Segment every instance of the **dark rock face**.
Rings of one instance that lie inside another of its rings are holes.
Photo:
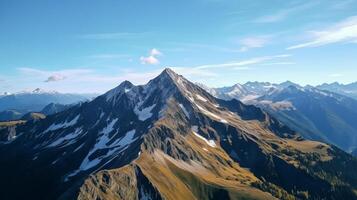
[[[357,160],[334,147],[322,143],[305,140],[296,133],[257,107],[247,106],[236,100],[226,101],[215,98],[202,89],[167,68],[159,76],[143,86],[135,86],[126,81],[107,93],[91,101],[76,105],[38,121],[30,121],[13,129],[16,133],[16,137],[12,137],[0,144],[0,178],[1,195],[3,199],[232,199],[287,199],[300,198],[301,194],[312,199],[330,199],[343,198],[356,199],[353,189],[356,185],[357,176],[352,169],[357,167]],[[16,192],[20,187],[22,192]]]

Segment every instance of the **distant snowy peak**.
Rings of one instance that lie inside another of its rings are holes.
[[[15,95],[30,94],[59,94],[59,92],[52,90],[47,90],[39,88],[37,88],[33,90],[26,90],[15,93],[14,93]]]
[[[303,87],[301,86],[300,85],[290,81],[286,81],[279,84],[279,86],[283,88],[290,87],[288,86],[293,86],[299,88]]]
[[[317,97],[327,96],[336,98],[341,100],[342,96],[335,96],[342,93],[329,90],[324,90],[320,87],[315,87],[308,85],[304,87],[300,85],[290,81],[286,81],[279,84],[272,83],[266,82],[256,82],[248,82],[244,84],[236,84],[230,87],[212,88],[205,86],[199,85],[204,89],[212,95],[218,98],[225,99],[237,99],[245,103],[249,104],[259,99],[264,99],[264,96],[269,97],[280,95],[295,95],[301,93],[308,93]],[[356,93],[357,95],[357,88]]]
[[[336,82],[329,84],[325,83],[316,87],[319,89],[324,90],[336,93],[347,96],[352,98],[357,99],[357,82],[352,83],[348,84],[343,84]]]

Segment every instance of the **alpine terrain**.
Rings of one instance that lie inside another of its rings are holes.
[[[354,120],[357,119],[357,101],[347,96],[310,86],[303,87],[297,84],[288,81],[280,84],[273,84],[266,82],[249,82],[243,85],[237,84],[231,87],[215,88],[210,88],[200,85],[216,97],[228,100],[233,98],[240,100],[246,104],[251,104],[261,108],[294,130],[299,132],[304,138],[321,141],[333,144],[349,152],[353,151],[357,146],[357,125]]]
[[[4,95],[0,95],[0,121],[18,120],[26,114],[30,112],[39,112],[43,109],[50,104],[61,104],[66,105],[78,103],[83,101],[87,101],[91,99],[97,95],[93,94],[65,94],[54,91],[46,91],[38,88],[32,91],[27,91],[15,93],[14,94],[6,93]]]
[[[329,84],[326,83],[318,86],[316,87],[323,90],[325,90],[337,93],[343,95],[348,96],[352,98],[357,99],[357,82],[355,82],[348,84],[343,84],[336,82]]]
[[[148,199],[188,200],[195,199],[357,199],[357,159],[334,146],[305,139],[259,108],[252,105],[246,105],[237,100],[222,100],[214,97],[200,87],[192,83],[169,69],[165,69],[160,75],[145,85],[135,86],[128,81],[89,102],[80,103],[43,119],[31,120],[10,129],[0,129],[0,162],[0,191],[1,199],[58,199],[62,200],[75,199],[83,200]]]

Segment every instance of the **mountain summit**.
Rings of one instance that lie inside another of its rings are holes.
[[[50,116],[45,119],[19,126],[10,133],[5,130],[0,130],[0,136],[8,135],[17,137],[0,137],[5,138],[0,146],[0,164],[3,168],[0,172],[0,190],[3,199],[183,199],[349,199],[357,199],[354,189],[357,184],[357,175],[353,170],[357,165],[357,160],[335,147],[322,143],[305,140],[296,133],[256,107],[244,105],[237,100],[226,101],[215,98],[201,88],[169,69],[165,69],[161,74],[144,85],[136,86],[126,81],[115,88],[89,102],[82,103]]]

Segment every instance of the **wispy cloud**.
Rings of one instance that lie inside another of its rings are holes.
[[[85,39],[94,39],[99,40],[116,39],[127,39],[138,38],[146,36],[151,33],[149,32],[138,33],[122,32],[117,32],[113,33],[98,33],[90,34],[78,35],[78,38]]]
[[[223,47],[218,45],[210,44],[197,43],[183,42],[171,42],[168,44],[175,45],[175,48],[171,49],[166,49],[169,51],[186,52],[199,51],[203,50],[207,51],[220,52],[235,53],[239,53],[240,51],[240,49],[239,48]]]
[[[64,80],[68,78],[70,79],[72,78],[76,78],[79,76],[87,75],[88,74],[92,72],[92,70],[86,69],[75,69],[61,70],[55,71],[43,70],[32,68],[25,67],[23,68],[17,68],[18,71],[28,76],[32,76],[44,79],[44,82],[55,82]]]
[[[331,7],[331,9],[336,10],[341,10],[345,9],[352,8],[353,5],[351,4],[357,4],[357,1],[355,0],[339,0],[338,2],[334,3]]]
[[[270,63],[266,63],[260,64],[266,66],[283,65],[294,65],[297,63],[293,62],[272,62]]]
[[[109,74],[102,74],[97,71],[89,69],[77,69],[55,70],[43,70],[35,68],[25,67],[27,68],[17,68],[20,74],[19,75],[20,79],[29,83],[28,87],[34,87],[32,88],[42,87],[54,90],[65,92],[72,92],[76,93],[81,92],[81,93],[104,92],[118,85],[125,80],[129,80],[136,84],[143,84],[158,75],[161,71],[161,69],[155,69],[143,72],[144,71],[134,71],[130,69],[126,70],[119,70],[121,71]],[[52,85],[47,85],[50,81]]]
[[[145,57],[144,56],[140,57],[140,60],[142,64],[146,64],[155,65],[160,63],[160,62],[157,57],[162,55],[162,51],[161,53],[158,49],[154,48],[150,50],[149,56]]]
[[[287,17],[291,12],[291,9],[285,9],[287,10],[282,10],[270,15],[266,15],[258,18],[252,21],[255,23],[272,23],[281,21]]]
[[[351,43],[356,41],[357,39],[357,16],[352,16],[343,21],[333,25],[323,30],[317,31],[310,31],[311,37],[312,37],[311,41],[310,41],[292,46],[291,46],[287,48],[288,50],[309,47],[316,47],[335,43],[346,42],[350,42]]]
[[[193,68],[199,69],[203,69],[222,68],[230,68],[238,70],[246,70],[247,68],[243,66],[248,66],[250,65],[263,63],[263,62],[272,60],[280,58],[284,58],[292,56],[288,54],[281,54],[283,55],[265,56],[261,57],[257,57],[241,61],[235,62],[224,63],[218,64],[212,64],[196,66]]]
[[[55,74],[50,76],[44,81],[47,82],[53,82],[60,81],[66,79],[66,77],[60,74]]]
[[[277,12],[267,15],[265,15],[254,20],[253,19],[253,23],[272,23],[279,22],[284,20],[289,16],[295,14],[319,4],[319,1],[308,1],[307,3],[297,4],[298,5],[294,4],[289,5],[289,8],[284,9],[276,11]]]
[[[240,40],[238,42],[241,46],[240,51],[243,52],[247,51],[254,48],[259,48],[263,47],[269,43],[271,39],[271,36],[257,36],[253,37],[247,37]]]
[[[281,55],[265,56],[252,58],[244,60],[239,61],[222,63],[212,64],[201,65],[191,66],[183,66],[169,67],[178,73],[183,75],[186,77],[196,79],[194,80],[205,78],[213,78],[221,76],[217,72],[216,70],[219,69],[232,70],[239,71],[252,70],[255,68],[252,66],[263,64],[263,63],[268,61],[272,61],[276,59],[282,59],[290,57],[292,55],[287,54],[283,54]]]

